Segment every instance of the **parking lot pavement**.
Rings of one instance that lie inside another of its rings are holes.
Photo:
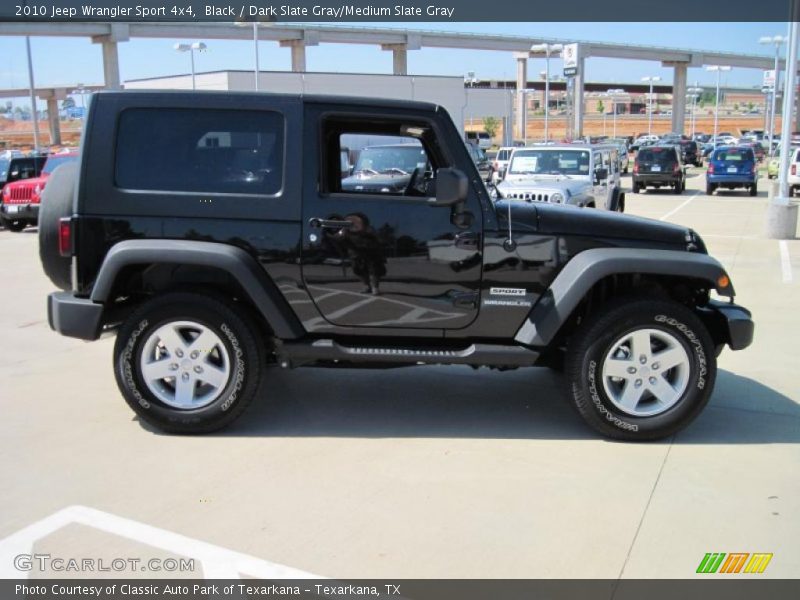
[[[800,327],[800,241],[780,242],[760,238],[767,199],[736,193],[710,198],[699,192],[703,177],[691,177],[685,195],[662,193],[627,194],[627,212],[694,226],[730,272],[741,302],[753,310],[757,328],[754,346],[743,352],[721,354],[716,391],[707,410],[686,431],[658,444],[630,444],[605,441],[586,429],[564,401],[560,376],[545,369],[498,372],[457,367],[427,367],[381,371],[327,370],[270,371],[259,402],[232,429],[207,437],[163,436],[143,426],[126,407],[113,381],[110,338],[90,344],[59,337],[47,329],[44,302],[50,286],[39,268],[35,232],[0,232],[0,259],[2,266],[0,388],[0,561],[20,546],[55,555],[97,558],[120,557],[206,556],[198,570],[207,575],[238,572],[282,573],[283,566],[329,577],[691,577],[706,552],[773,552],[765,577],[796,577],[800,571],[800,406],[795,339]],[[143,576],[134,570],[111,574]]]

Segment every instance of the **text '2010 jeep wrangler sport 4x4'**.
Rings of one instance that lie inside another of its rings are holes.
[[[541,365],[565,368],[570,400],[589,426],[610,437],[641,441],[669,435],[688,424],[704,407],[714,387],[717,354],[726,343],[735,351],[750,345],[754,328],[748,311],[732,303],[734,288],[722,266],[707,254],[702,238],[685,227],[601,211],[539,203],[492,201],[454,124],[442,107],[422,103],[338,97],[216,93],[112,92],[95,94],[86,123],[80,163],[57,168],[45,189],[40,216],[40,253],[46,273],[63,291],[48,296],[50,326],[65,335],[93,341],[105,331],[117,330],[114,360],[117,383],[127,402],[142,419],[166,431],[189,433],[214,431],[236,419],[253,399],[266,366],[389,367],[426,364],[457,364],[505,369]],[[362,161],[362,168],[408,178],[402,188],[342,186],[341,150],[373,146],[371,139],[399,147],[397,165],[383,152],[379,165]],[[410,144],[417,150],[413,162],[403,152]]]

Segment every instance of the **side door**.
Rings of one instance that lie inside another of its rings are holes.
[[[431,207],[430,198],[435,195],[435,174],[438,168],[462,166],[471,181],[478,175],[457,132],[450,132],[430,114],[426,119],[406,109],[391,110],[368,107],[370,114],[356,113],[351,107],[306,103],[304,141],[307,152],[304,187],[301,259],[303,282],[321,318],[303,324],[312,331],[360,328],[362,333],[381,328],[417,330],[420,335],[466,327],[477,317],[482,267],[482,217],[479,199],[472,184],[462,212],[450,207]],[[345,146],[357,155],[351,176],[342,178],[339,166],[339,149]]]
[[[608,153],[600,150],[592,150],[592,176],[593,194],[596,208],[606,208],[609,187],[610,167],[608,163]],[[599,171],[606,169],[607,176],[604,178],[598,177]]]

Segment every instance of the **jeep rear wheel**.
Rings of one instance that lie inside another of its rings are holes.
[[[126,401],[138,416],[148,423],[164,431],[176,433],[207,433],[224,427],[240,416],[255,396],[263,364],[261,349],[254,336],[257,327],[239,310],[235,311],[225,299],[194,293],[173,293],[155,298],[138,308],[122,326],[115,344],[115,372],[117,383]]]
[[[574,337],[568,347],[566,372],[573,404],[588,425],[603,434],[613,438],[635,441],[653,440],[668,436],[687,426],[699,413],[708,401],[715,381],[716,363],[713,343],[705,327],[692,311],[676,302],[642,298],[633,298],[605,307],[589,320]]]

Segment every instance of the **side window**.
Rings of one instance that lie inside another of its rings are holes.
[[[196,109],[127,109],[120,115],[117,133],[115,161],[115,185],[127,189],[173,192],[273,195],[282,189],[284,153],[284,118],[279,113],[271,111]]]
[[[340,175],[339,181],[330,181],[326,187],[330,190],[345,193],[421,197],[431,195],[434,169],[431,160],[421,140],[412,136],[351,133],[343,132],[338,135],[338,148],[348,148],[353,159],[350,168],[332,176]]]

